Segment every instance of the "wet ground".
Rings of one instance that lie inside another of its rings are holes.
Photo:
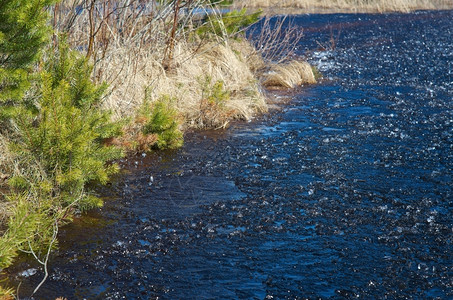
[[[60,238],[60,250],[51,261],[49,279],[34,298],[41,300],[63,295],[69,299],[316,299],[445,299],[453,297],[453,11],[441,12],[423,12],[406,15],[310,15],[295,17],[297,23],[305,28],[306,36],[299,48],[325,74],[325,80],[318,85],[304,88],[280,111],[248,124],[237,124],[225,131],[190,134],[182,150],[135,158],[125,162],[129,172],[102,191],[108,200],[105,208],[91,213],[63,229]],[[39,268],[24,262],[12,269],[11,280],[22,281],[19,295],[28,296],[44,275]],[[332,36],[339,37],[336,44],[328,43]],[[321,51],[316,51],[320,43],[326,47]]]

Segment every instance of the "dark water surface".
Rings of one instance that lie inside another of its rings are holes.
[[[297,23],[305,28],[306,36],[299,48],[302,54],[308,51],[311,62],[319,67],[326,78],[321,84],[302,89],[292,102],[280,111],[248,124],[237,124],[225,132],[192,134],[182,150],[128,161],[130,174],[120,178],[103,192],[108,199],[106,207],[64,228],[61,233],[60,250],[52,260],[49,279],[34,299],[49,299],[54,296],[64,296],[70,299],[294,299],[304,298],[341,299],[445,299],[453,297],[453,11],[441,12],[423,12],[406,15],[313,15],[295,17]],[[26,297],[44,275],[39,269],[35,275],[11,271],[13,280],[23,281],[19,293]],[[315,51],[318,42],[327,46],[331,34],[340,35],[335,51]],[[35,268],[24,263],[16,266],[18,272],[27,269],[33,274]]]

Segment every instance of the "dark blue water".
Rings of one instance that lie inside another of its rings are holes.
[[[49,279],[34,298],[41,299],[63,296],[73,299],[350,299],[445,299],[453,297],[453,11],[441,12],[424,12],[406,15],[311,15],[295,17],[297,23],[305,28],[306,35],[298,50],[323,72],[325,79],[318,85],[301,89],[291,102],[278,111],[249,124],[237,124],[225,132],[189,134],[185,147],[178,151],[137,158],[125,162],[129,172],[103,191],[108,200],[105,208],[94,212],[61,230],[60,250],[52,260]],[[36,267],[24,261],[10,271],[13,282],[23,281],[19,293],[26,297],[42,278],[41,270],[31,277],[18,272]],[[337,43],[318,51],[319,44],[328,45],[332,34],[339,37]]]

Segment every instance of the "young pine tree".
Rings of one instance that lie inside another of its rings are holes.
[[[77,52],[70,49],[63,39],[53,54],[48,58],[41,76],[39,91],[34,110],[24,106],[14,119],[19,129],[20,137],[15,148],[17,152],[21,157],[39,161],[43,167],[52,188],[53,196],[57,195],[61,206],[71,205],[82,209],[92,207],[100,204],[100,200],[87,194],[85,187],[89,182],[96,181],[102,183],[106,183],[111,175],[118,171],[118,167],[114,164],[107,163],[122,156],[122,152],[118,149],[104,144],[103,140],[119,134],[122,124],[110,122],[110,113],[101,109],[100,104],[106,85],[95,85],[90,79],[92,71],[92,67],[85,58]],[[16,185],[15,188],[30,188],[23,185],[21,178],[12,178],[11,182]]]
[[[47,57],[40,60],[40,71],[35,66],[50,36],[50,29],[46,26],[47,18],[44,6],[52,4],[54,0],[0,0],[0,131],[4,130],[3,125],[7,123],[14,125],[8,128],[9,147],[14,156],[16,169],[8,180],[10,188],[6,197],[11,205],[10,214],[6,230],[0,237],[0,270],[10,265],[19,250],[26,251],[34,251],[40,256],[47,253],[47,248],[52,246],[56,227],[76,209],[85,209],[102,204],[101,200],[91,195],[87,187],[88,183],[95,181],[106,183],[109,176],[119,170],[116,165],[108,162],[123,155],[120,150],[103,144],[104,139],[111,137],[119,132],[120,125],[111,122],[109,113],[99,107],[106,85],[97,85],[91,81],[92,68],[88,61],[76,51],[71,51],[63,39],[55,50],[48,45]],[[2,291],[0,287],[0,299]]]
[[[6,114],[11,106],[22,99],[25,92],[29,86],[29,81],[30,72],[36,62],[39,58],[43,47],[48,41],[50,30],[46,23],[48,18],[44,8],[52,4],[57,0],[0,0],[0,117]]]

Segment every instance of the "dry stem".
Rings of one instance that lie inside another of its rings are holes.
[[[278,17],[272,22],[273,18],[266,16],[263,23],[260,27],[260,31],[252,30],[248,33],[248,38],[252,43],[257,52],[266,61],[277,63],[281,63],[289,60],[294,57],[296,48],[303,36],[303,30],[301,27],[297,26],[291,21],[287,21],[287,16]]]

